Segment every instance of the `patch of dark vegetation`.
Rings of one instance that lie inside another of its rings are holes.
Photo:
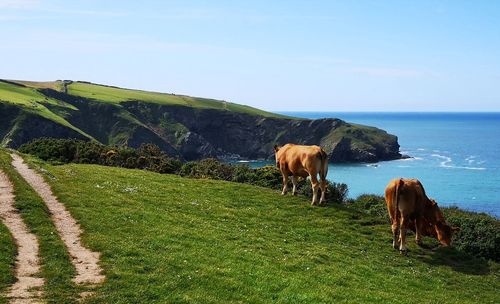
[[[168,156],[161,151],[159,147],[151,144],[143,144],[137,149],[121,146],[107,146],[94,142],[80,140],[70,139],[39,138],[21,146],[18,150],[23,153],[31,154],[43,160],[55,163],[70,163],[95,164],[136,169],[143,169],[160,173],[177,173],[183,163],[179,160]]]
[[[445,216],[447,220],[451,225],[460,227],[460,231],[457,233],[453,244],[458,249],[479,257],[483,257],[500,262],[500,222],[496,219],[484,213],[478,213],[465,211],[455,207],[449,208],[442,208]]]
[[[390,223],[390,218],[389,218],[384,198],[382,196],[371,194],[364,194],[359,196],[355,199],[348,200],[346,205],[351,209],[354,209],[364,214],[369,216],[374,224],[386,224]]]

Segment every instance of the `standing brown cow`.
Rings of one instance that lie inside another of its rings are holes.
[[[287,144],[281,147],[274,146],[277,167],[280,169],[283,177],[283,188],[282,195],[286,194],[288,189],[287,185],[289,176],[291,176],[293,185],[292,194],[296,195],[297,178],[310,176],[312,186],[313,194],[311,205],[315,205],[317,202],[317,197],[318,189],[321,189],[321,193],[320,204],[324,203],[326,190],[326,177],[328,170],[328,158],[326,153],[318,146],[310,146],[290,144]],[[319,184],[318,182],[317,176],[319,172],[320,178]]]
[[[399,249],[401,253],[406,253],[406,229],[415,227],[415,241],[420,244],[422,235],[434,236],[445,246],[450,245],[452,235],[459,228],[449,226],[446,222],[443,215],[436,202],[428,198],[422,185],[418,180],[398,178],[391,180],[385,190],[385,196],[388,212],[391,218],[393,238],[393,246],[396,250],[399,242]]]

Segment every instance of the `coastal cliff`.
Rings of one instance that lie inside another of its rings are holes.
[[[3,146],[16,147],[37,137],[76,138],[93,140],[110,145],[125,145],[136,147],[143,143],[154,143],[169,155],[187,160],[211,157],[222,159],[269,159],[273,157],[273,145],[289,143],[321,145],[329,155],[330,162],[372,162],[401,158],[397,137],[377,128],[352,124],[333,118],[312,120],[287,117],[227,102],[176,95],[130,90],[87,83],[65,81],[58,85],[53,83],[35,86],[32,82],[3,82],[0,88],[0,134]],[[8,91],[29,94],[28,103],[15,103]]]

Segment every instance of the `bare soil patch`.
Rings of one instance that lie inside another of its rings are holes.
[[[39,289],[44,285],[44,279],[36,276],[40,269],[39,248],[39,244],[35,235],[29,232],[28,228],[23,221],[21,216],[15,206],[15,199],[13,186],[6,174],[0,170],[0,218],[4,224],[9,230],[13,237],[17,246],[17,252],[15,270],[16,283],[12,285],[8,292],[7,297],[10,298],[10,303],[36,303],[40,293]]]

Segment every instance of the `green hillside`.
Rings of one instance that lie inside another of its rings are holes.
[[[282,196],[276,191],[237,183],[190,179],[141,171],[89,165],[70,165],[54,166],[31,160],[32,166],[42,169],[56,194],[84,229],[83,242],[92,249],[102,252],[102,263],[107,279],[88,303],[223,303],[227,302],[262,303],[330,303],[338,302],[359,303],[499,303],[500,269],[498,264],[470,257],[451,248],[433,251],[420,248],[410,242],[410,254],[405,257],[392,249],[389,225],[367,225],[371,218],[340,207],[311,208],[308,199],[302,197]],[[73,300],[79,289],[71,289],[67,257],[59,252],[58,243],[44,242],[50,248],[42,252],[46,261],[55,259],[57,266],[46,266],[43,274],[52,284],[47,293],[48,299],[61,303],[63,299]],[[35,232],[43,237],[50,236],[51,227],[42,221],[48,214],[36,213],[42,220]],[[16,175],[9,167],[8,155],[1,152],[0,165],[11,175]],[[23,217],[32,217],[37,210],[36,200],[23,210]],[[0,251],[0,269],[5,269],[11,250]],[[10,239],[1,234],[0,245],[9,247]],[[17,181],[16,187],[27,188],[26,184]],[[55,270],[58,266],[63,274],[60,278]],[[26,190],[21,199],[30,193]]]
[[[142,101],[151,103],[155,103],[163,105],[177,105],[198,108],[225,110],[255,115],[260,115],[266,117],[287,117],[285,116],[268,112],[247,106],[219,100],[180,95],[127,89],[100,85],[84,82],[74,82],[67,86],[69,94],[111,103],[119,103],[127,101]]]
[[[39,115],[76,131],[86,137],[92,139],[92,137],[70,123],[65,118],[64,112],[68,110],[78,110],[77,108],[63,101],[62,101],[47,97],[39,92],[34,88],[23,87],[13,84],[0,81],[0,104],[2,102],[18,106],[31,113]]]
[[[242,113],[267,117],[284,118],[288,116],[286,116],[260,110],[252,107],[219,100],[187,96],[183,95],[170,94],[128,89],[77,81],[66,84],[68,94],[95,100],[101,102],[115,104],[117,105],[123,102],[130,101],[139,101],[164,105],[175,105],[206,109],[212,109],[232,111]],[[27,103],[33,100],[44,100],[40,98],[41,94],[36,92],[36,89],[52,89],[58,91],[63,91],[64,86],[62,81],[46,82],[20,81],[16,80],[11,82],[20,84],[29,87],[24,88],[0,82],[4,86],[0,86],[0,100],[11,101],[12,92],[23,91],[23,94],[15,96],[17,102],[22,103]],[[49,99],[50,102],[54,101]]]

